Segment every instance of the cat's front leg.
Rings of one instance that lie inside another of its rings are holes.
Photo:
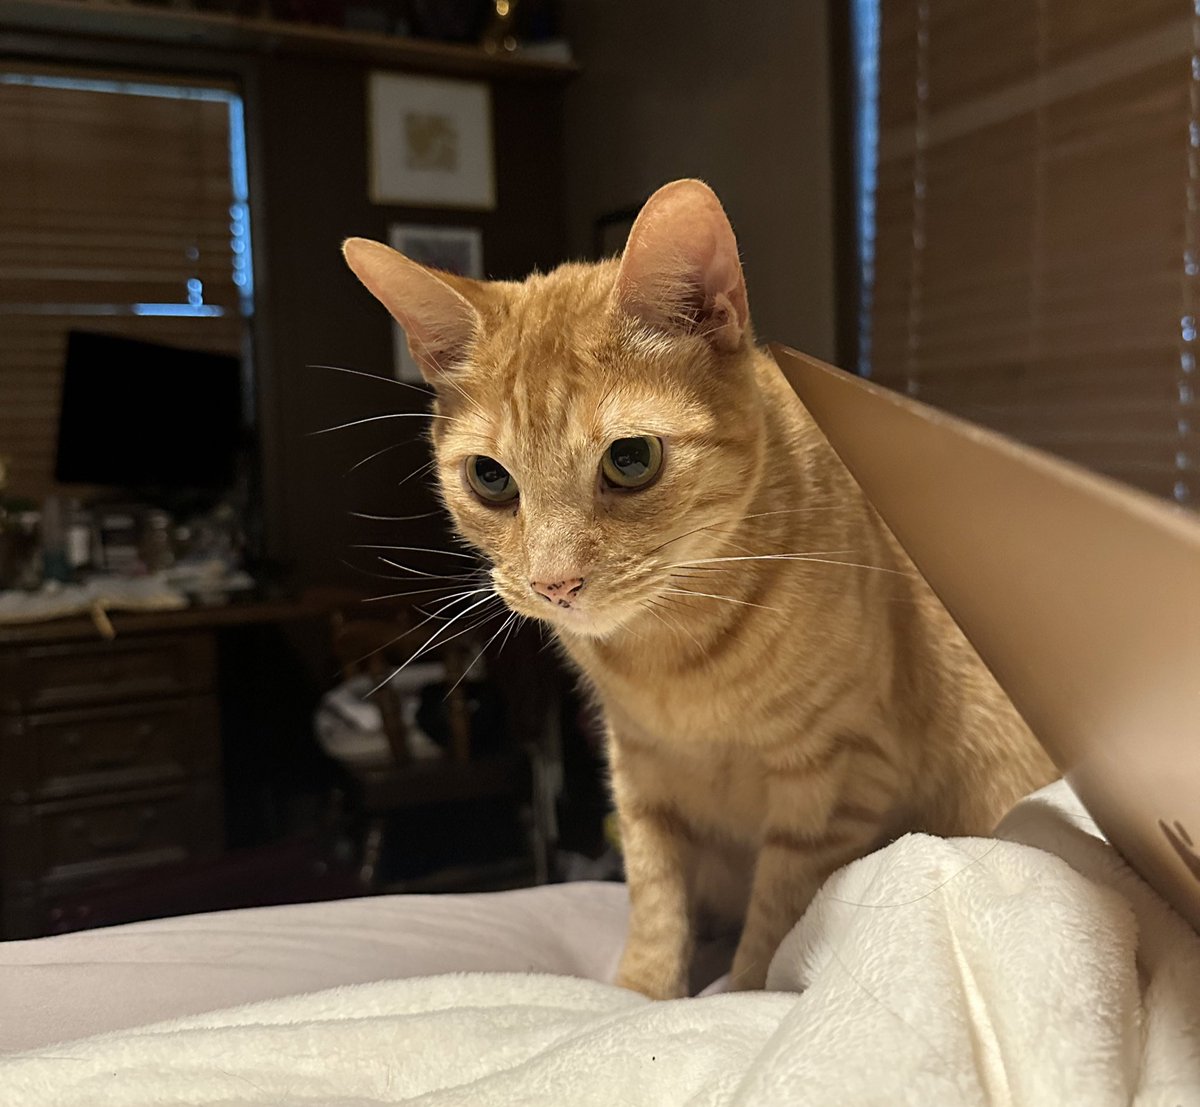
[[[746,920],[732,966],[729,986],[735,990],[753,990],[765,987],[768,967],[780,944],[804,912],[824,881],[841,866],[869,851],[879,834],[879,822],[865,808],[843,802],[801,807],[791,789],[782,785],[772,788],[765,831],[758,856]]]
[[[655,999],[677,998],[686,994],[693,939],[688,889],[692,848],[687,826],[664,792],[654,766],[630,763],[634,758],[621,749],[619,740],[610,736],[610,754],[630,906],[629,929],[616,983]]]

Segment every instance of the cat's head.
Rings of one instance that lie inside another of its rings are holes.
[[[437,395],[431,434],[441,492],[461,534],[488,557],[496,590],[514,611],[545,620],[569,635],[602,636],[646,618],[685,580],[680,562],[730,552],[721,537],[745,512],[763,464],[763,414],[754,378],[754,349],[744,280],[732,229],[715,194],[702,182],[688,180],[662,187],[643,207],[620,260],[570,265],[517,282],[476,282],[425,268],[381,244],[352,238],[343,249],[352,270],[404,328],[414,357]]]

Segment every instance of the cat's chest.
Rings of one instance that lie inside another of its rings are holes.
[[[761,710],[764,698],[760,690],[746,688],[745,683],[723,680],[719,675],[661,678],[636,671],[622,673],[600,666],[588,673],[599,695],[610,723],[627,734],[664,746],[691,749],[701,746],[720,748],[732,745],[743,747],[770,739],[780,722]]]

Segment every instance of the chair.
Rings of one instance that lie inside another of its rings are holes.
[[[342,762],[367,823],[361,847],[360,877],[365,887],[379,891],[379,868],[389,815],[401,810],[436,804],[467,803],[485,798],[511,797],[520,803],[529,846],[526,881],[511,863],[444,872],[391,889],[410,891],[468,890],[525,883],[544,883],[548,878],[553,809],[547,810],[543,745],[536,735],[508,735],[502,751],[481,756],[473,748],[465,673],[479,647],[452,642],[422,658],[441,662],[450,690],[446,698],[449,740],[443,757],[433,760],[413,758],[398,696],[383,693],[373,697],[379,709],[390,754],[386,761],[368,763]],[[423,639],[413,633],[419,620],[409,608],[395,608],[387,618],[361,618],[344,609],[333,614],[332,645],[345,680],[364,674],[375,684],[383,684],[412,654]]]

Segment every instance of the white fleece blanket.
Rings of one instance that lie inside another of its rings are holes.
[[[768,994],[721,994],[657,1005],[602,983],[552,976],[473,973],[358,985],[241,1007],[0,1058],[0,1103],[92,1107],[111,1105],[418,1104],[428,1107],[532,1107],[864,1104],[1163,1105],[1200,1104],[1200,939],[1094,835],[1062,784],[1019,804],[994,840],[906,838],[834,874],[771,964]]]

